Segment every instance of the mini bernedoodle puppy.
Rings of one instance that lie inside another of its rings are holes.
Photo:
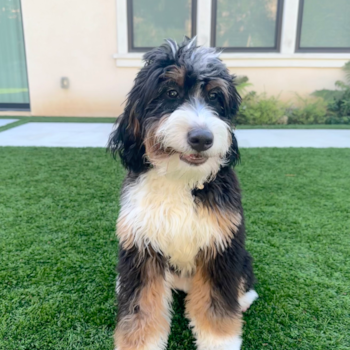
[[[171,40],[145,54],[145,65],[138,74],[128,98],[124,113],[118,118],[115,129],[110,137],[109,147],[114,154],[118,154],[128,173],[123,185],[117,230],[120,246],[117,289],[118,301],[118,323],[115,333],[116,350],[166,350],[171,320],[172,289],[184,290],[187,294],[185,302],[186,313],[195,336],[198,350],[237,350],[241,348],[242,314],[258,296],[253,289],[254,280],[251,257],[245,249],[245,229],[239,184],[233,168],[239,159],[238,147],[231,125],[240,103],[240,97],[236,90],[233,77],[219,58],[219,54],[214,48],[198,47],[195,39],[185,39],[181,46]]]

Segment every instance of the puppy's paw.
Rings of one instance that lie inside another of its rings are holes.
[[[207,338],[205,339],[197,340],[197,349],[200,350],[241,350],[242,340],[240,336],[234,336],[234,337],[227,339],[228,338],[220,339],[221,338],[213,339]]]
[[[255,290],[249,290],[248,292],[244,294],[240,299],[239,297],[239,303],[241,307],[242,312],[244,312],[248,310],[251,305],[258,297],[258,295]]]
[[[234,337],[230,343],[226,345],[221,349],[225,350],[239,350],[241,349],[242,341],[241,337],[237,336],[238,337]]]

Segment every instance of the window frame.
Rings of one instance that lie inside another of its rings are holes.
[[[212,0],[212,9],[211,32],[211,46],[216,47],[220,50],[222,50],[225,52],[236,52],[245,53],[250,52],[252,53],[257,52],[261,53],[266,52],[280,52],[281,50],[282,27],[283,23],[283,16],[284,0],[278,0],[277,9],[276,19],[275,38],[275,45],[272,47],[222,47],[216,46],[216,41],[217,19],[217,10],[218,0]]]
[[[30,111],[30,103],[0,103],[0,111],[14,111],[25,112]]]
[[[127,0],[127,28],[128,52],[132,53],[139,52],[146,52],[154,48],[155,47],[135,47],[134,44],[134,36],[133,13],[133,0]],[[191,0],[191,37],[195,36],[197,32],[197,0]]]
[[[299,0],[298,22],[297,25],[296,45],[295,52],[298,53],[346,53],[350,52],[350,47],[348,48],[342,48],[332,47],[334,48],[326,47],[309,47],[305,48],[300,46],[301,42],[302,26],[304,10],[304,6],[305,2],[304,0]]]

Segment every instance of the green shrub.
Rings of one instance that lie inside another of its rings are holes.
[[[345,82],[339,80],[335,84],[337,89],[333,90],[324,89],[315,91],[312,98],[303,98],[297,95],[297,103],[293,106],[289,106],[285,103],[281,102],[277,97],[269,97],[265,94],[258,94],[254,91],[247,93],[246,89],[252,85],[246,76],[236,78],[236,87],[238,91],[243,97],[241,106],[236,119],[237,124],[255,125],[292,124],[350,124],[350,60],[343,68],[345,75]]]
[[[277,124],[285,114],[285,106],[278,98],[274,97],[268,97],[264,94],[259,95],[255,92],[250,92],[243,98],[242,103],[237,116],[237,124],[254,125],[268,125]]]
[[[343,66],[343,70],[345,73],[346,81],[348,84],[349,86],[350,84],[350,61],[349,61]]]
[[[332,90],[322,89],[324,90],[319,90],[315,91],[311,94],[312,96],[321,98],[325,100],[327,102],[331,102],[335,99],[341,98],[343,94],[343,91],[341,90]]]
[[[327,90],[329,89],[318,90],[314,91],[311,95],[322,98],[326,101],[329,102],[333,102],[334,100],[341,99],[344,93],[344,91],[350,88],[350,61],[343,66],[342,70],[344,71],[345,75],[345,82],[341,81],[336,81],[335,86],[339,89],[335,90]]]
[[[319,90],[314,92],[313,95],[321,97],[328,103],[327,108],[328,112],[328,116],[325,121],[328,124],[350,124],[350,61],[344,65],[343,70],[345,73],[346,82],[341,81],[337,81],[335,84],[338,90]]]
[[[235,80],[236,86],[236,88],[238,92],[241,96],[244,96],[247,92],[247,88],[253,85],[254,84],[249,83],[249,80],[247,76],[237,76]]]
[[[340,118],[345,117],[350,117],[350,87],[347,87],[339,98],[335,98],[333,101],[328,104],[328,109],[334,117],[335,116],[336,116]]]
[[[291,107],[287,113],[288,117],[288,124],[324,124],[326,120],[327,112],[327,104],[323,99],[319,98],[302,98],[298,95],[298,101],[296,106],[292,108]]]
[[[332,116],[328,116],[326,119],[325,124],[350,124],[350,116],[346,117],[340,117]]]

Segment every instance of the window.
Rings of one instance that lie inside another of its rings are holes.
[[[143,67],[142,53],[160,45],[166,37],[181,42],[184,35],[191,36],[197,35],[197,44],[216,47],[225,52],[221,57],[229,67],[341,67],[350,57],[350,0],[196,0],[116,0],[118,21],[117,40],[118,50],[114,56],[118,67]],[[315,54],[303,54],[311,52]],[[324,52],[328,54],[318,54]]]
[[[0,109],[4,109],[29,110],[29,96],[27,74],[25,53],[21,11],[20,0],[0,0],[0,88]]]
[[[167,38],[171,38],[181,42],[186,34],[189,37],[196,35],[196,0],[156,0],[128,0],[128,33],[129,51],[133,52],[138,51],[146,51],[157,46]]]
[[[302,52],[345,52],[350,51],[350,0],[300,0],[297,45],[297,51]]]
[[[213,17],[212,24],[212,46],[220,47],[226,51],[238,51],[242,52],[253,51],[265,52],[272,51],[279,51],[282,16],[282,12],[283,0],[213,0],[213,6],[212,13]]]

